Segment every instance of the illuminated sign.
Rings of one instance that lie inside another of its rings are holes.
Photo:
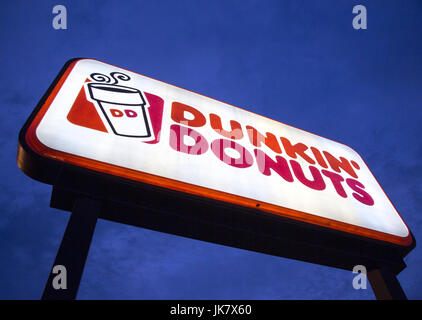
[[[240,206],[252,208],[271,214],[404,246],[411,245],[412,237],[407,227],[359,154],[348,146],[290,126],[190,91],[95,60],[79,59],[70,64],[49,95],[33,117],[25,133],[24,139],[28,147],[41,157],[136,181]]]

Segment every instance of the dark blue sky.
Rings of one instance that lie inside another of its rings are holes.
[[[0,299],[39,299],[69,217],[67,213],[49,207],[51,187],[32,180],[17,168],[15,157],[19,130],[64,63],[72,57],[95,58],[220,100],[349,145],[360,153],[420,243],[422,228],[422,163],[421,127],[422,119],[422,2],[418,0],[388,0],[248,1],[215,0],[161,1],[15,1],[2,2],[0,12],[0,96],[3,106],[0,121],[0,212]],[[374,299],[373,290],[353,290],[351,272],[245,251],[99,220],[78,294],[78,299]],[[422,300],[422,252],[418,246],[404,261],[409,265],[398,277],[409,298]],[[352,28],[352,7],[358,4],[366,5],[368,12],[368,29],[357,31]],[[52,29],[52,7],[57,4],[66,5],[68,12],[68,30]]]

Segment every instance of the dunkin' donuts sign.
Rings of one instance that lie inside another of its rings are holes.
[[[33,119],[24,137],[28,146],[39,155],[105,173],[246,207],[252,207],[268,213],[401,245],[410,245],[411,236],[407,227],[360,156],[350,147],[227,104],[96,60],[80,59],[69,66]]]

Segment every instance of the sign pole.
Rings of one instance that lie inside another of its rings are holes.
[[[380,267],[382,268],[375,269],[368,272],[368,279],[370,283],[377,300],[408,300],[394,272],[390,268],[386,267]]]
[[[42,296],[41,300],[74,300],[76,297],[93,234],[95,229],[96,223],[101,211],[101,202],[83,197],[75,200],[71,215],[59,248],[51,271]]]

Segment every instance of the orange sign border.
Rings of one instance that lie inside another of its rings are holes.
[[[77,62],[85,59],[81,58],[73,61],[64,72],[54,87],[51,92],[30,123],[24,136],[26,143],[32,151],[43,157],[70,164],[99,172],[161,187],[173,190],[219,201],[225,202],[244,207],[252,208],[291,219],[300,221],[364,237],[370,238],[403,246],[409,246],[414,242],[410,230],[376,179],[377,183],[388,199],[406,226],[409,232],[408,237],[401,237],[342,222],[279,206],[264,202],[260,202],[252,199],[187,183],[106,163],[52,149],[43,144],[36,136],[36,129],[70,73],[73,69]],[[159,81],[150,77],[143,76],[154,80]],[[271,119],[285,125],[284,123]],[[94,59],[87,59],[102,62]],[[234,106],[235,108],[244,109]],[[337,143],[339,142],[329,139]],[[306,130],[295,128],[304,131]]]

